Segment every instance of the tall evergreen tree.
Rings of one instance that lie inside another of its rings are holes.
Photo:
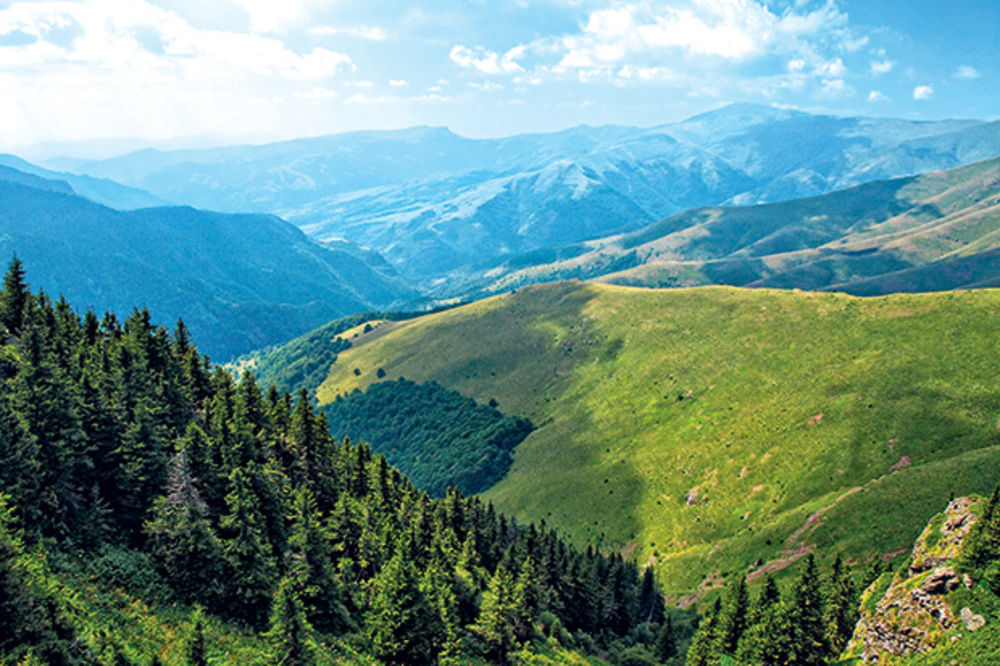
[[[811,553],[807,558],[805,567],[796,583],[787,613],[788,630],[790,634],[791,651],[789,657],[792,663],[808,666],[819,666],[826,663],[830,650],[824,619],[824,609],[822,587],[814,557]]]
[[[738,575],[731,583],[726,595],[726,600],[719,623],[720,652],[732,656],[736,654],[739,643],[747,627],[749,600],[744,576]]]
[[[845,566],[838,554],[831,570],[827,586],[826,603],[826,613],[827,639],[834,655],[840,654],[846,646],[852,635],[858,618],[858,600],[850,570]]]
[[[313,629],[306,617],[302,601],[299,597],[294,582],[286,577],[279,585],[275,593],[270,614],[270,626],[268,634],[271,645],[273,663],[285,666],[303,666],[314,663],[316,649]]]
[[[3,290],[0,294],[0,324],[9,332],[14,335],[21,335],[25,306],[28,301],[30,292],[25,277],[25,272],[22,263],[15,254],[10,263],[3,282]]]
[[[722,612],[721,598],[716,598],[712,608],[702,619],[689,647],[685,661],[685,666],[713,666],[718,662],[720,655],[720,624]]]
[[[365,622],[364,633],[373,656],[389,664],[425,664],[433,661],[436,651],[432,638],[436,632],[437,617],[419,588],[413,565],[398,551],[374,578],[372,585],[372,596]]]
[[[670,661],[678,655],[677,644],[677,639],[671,614],[666,614],[658,630],[655,641],[654,650],[654,655],[661,663]]]

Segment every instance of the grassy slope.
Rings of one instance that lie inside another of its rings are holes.
[[[941,271],[923,278],[917,289],[907,287],[907,275],[898,275],[940,260],[946,262],[996,250],[1000,245],[1000,157],[956,169],[919,176],[875,182],[821,196],[763,205],[731,208],[705,208],[682,212],[635,232],[587,243],[590,250],[560,261],[513,269],[509,274],[497,276],[490,290],[499,290],[526,283],[574,277],[602,279],[612,283],[651,286],[689,286],[708,284],[823,289],[832,287],[865,294],[966,287],[1000,276],[1000,261],[993,260],[970,275]]]
[[[539,428],[518,447],[509,476],[485,494],[507,512],[556,525],[580,542],[600,542],[634,552],[641,561],[656,557],[666,590],[679,597],[721,573],[751,569],[813,545],[857,557],[909,548],[926,521],[952,493],[987,492],[1000,478],[998,420],[1000,413],[1000,292],[982,291],[860,299],[843,295],[723,288],[659,291],[576,283],[537,286],[407,322],[343,351],[318,393],[321,402],[376,380],[376,368],[385,367],[388,379],[436,380],[482,402],[496,397],[505,413],[529,417]],[[892,473],[905,456],[912,464]],[[792,538],[819,509],[823,512]]]

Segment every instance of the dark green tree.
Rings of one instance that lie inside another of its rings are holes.
[[[834,562],[827,585],[825,622],[827,627],[827,639],[834,655],[840,654],[846,646],[852,635],[858,618],[858,600],[850,570],[843,563],[839,555]]]
[[[744,576],[739,575],[731,582],[727,591],[726,599],[719,622],[719,629],[720,649],[721,653],[732,656],[736,654],[740,640],[746,630],[748,621],[749,599]]]
[[[720,655],[720,624],[722,612],[721,598],[716,598],[712,608],[702,619],[689,647],[685,661],[685,666],[714,666],[718,662]]]
[[[424,664],[433,662],[437,651],[432,639],[437,632],[437,616],[420,590],[413,564],[398,551],[372,580],[372,599],[365,619],[364,632],[372,655],[389,664]]]
[[[654,656],[661,662],[666,662],[671,660],[678,655],[677,644],[677,639],[671,614],[667,613],[662,622],[656,636],[654,648]]]
[[[787,610],[787,620],[791,649],[789,658],[792,663],[809,666],[825,664],[830,653],[830,647],[827,637],[824,616],[825,612],[822,585],[815,562],[814,555],[807,556],[805,567],[794,586],[790,604]]]
[[[10,263],[3,284],[3,290],[0,294],[0,323],[7,331],[16,336],[21,334],[25,306],[30,296],[28,285],[25,279],[25,272],[21,262],[15,254]]]
[[[306,617],[302,601],[299,597],[294,582],[286,577],[280,583],[275,593],[271,608],[268,638],[271,644],[271,656],[274,663],[286,666],[302,666],[314,663],[316,649],[313,629]]]

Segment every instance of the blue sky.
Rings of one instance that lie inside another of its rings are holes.
[[[0,0],[0,148],[43,142],[129,136],[153,139],[197,135],[219,140],[263,140],[371,128],[442,124],[471,137],[560,129],[582,123],[652,125],[681,119],[735,101],[785,105],[810,111],[926,119],[949,117],[1000,118],[1000,3],[990,0],[888,2],[883,0],[637,0],[614,2],[607,0],[365,0]]]

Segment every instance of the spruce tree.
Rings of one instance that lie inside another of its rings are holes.
[[[846,646],[853,633],[858,614],[858,602],[850,570],[843,563],[838,554],[831,571],[828,585],[825,622],[827,627],[827,638],[834,656],[840,654]]]
[[[677,648],[675,631],[671,614],[667,613],[662,622],[656,636],[654,648],[654,655],[659,662],[668,662],[677,656]]]
[[[720,655],[719,647],[720,641],[720,623],[722,611],[721,598],[716,598],[712,608],[701,621],[689,647],[684,666],[713,666],[718,662]]]
[[[437,618],[433,610],[420,590],[413,565],[398,551],[372,580],[372,597],[365,620],[364,633],[372,655],[378,659],[392,664],[423,664],[432,662],[437,651],[432,639],[435,633]]]
[[[825,664],[830,654],[830,648],[826,632],[822,586],[813,555],[807,557],[805,567],[796,583],[787,615],[787,619],[791,650],[789,657],[792,663],[808,666],[820,666]]]
[[[280,583],[274,595],[270,613],[270,625],[267,633],[271,646],[271,656],[273,663],[285,666],[303,666],[314,663],[316,649],[313,629],[306,617],[302,601],[299,597],[293,579],[285,578]]]
[[[732,581],[727,591],[726,598],[719,624],[720,649],[721,653],[732,656],[736,654],[739,643],[747,627],[749,599],[746,587],[745,578],[740,575]]]
[[[750,607],[747,628],[740,640],[737,650],[736,656],[739,663],[764,664],[783,664],[788,650],[788,638],[784,620],[785,615],[779,591],[773,577],[768,574],[763,587]]]
[[[512,594],[514,582],[512,577],[505,567],[499,566],[482,597],[479,617],[472,629],[484,643],[486,650],[485,656],[497,663],[506,663],[508,655],[516,643],[512,614]]]
[[[0,324],[13,335],[17,336],[21,335],[25,306],[29,298],[29,292],[22,263],[15,254],[11,261],[3,282],[3,290],[0,294]]]

